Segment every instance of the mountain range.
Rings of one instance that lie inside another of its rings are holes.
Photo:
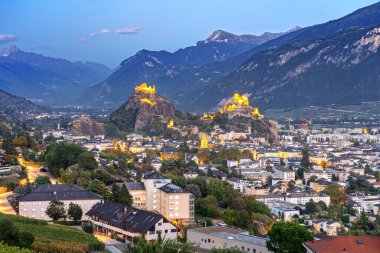
[[[15,95],[21,96],[45,105],[65,105],[71,101],[86,88],[99,82],[108,76],[112,71],[107,67],[100,64],[89,62],[73,62],[63,59],[47,57],[40,54],[24,52],[15,46],[11,46],[0,51],[0,88]]]
[[[338,19],[321,24],[303,28],[297,28],[279,36],[260,41],[256,40],[249,49],[245,48],[240,52],[228,53],[209,58],[222,48],[229,47],[231,42],[238,43],[246,43],[246,36],[238,36],[217,30],[208,39],[198,42],[196,46],[179,50],[174,53],[142,50],[135,55],[122,62],[112,75],[97,85],[86,89],[78,103],[95,106],[118,106],[131,94],[134,86],[142,81],[156,84],[161,94],[166,97],[182,110],[198,112],[211,110],[235,91],[249,93],[252,97],[251,101],[265,108],[289,107],[328,103],[348,103],[359,101],[380,99],[380,94],[376,88],[370,95],[366,91],[371,90],[379,78],[376,65],[369,65],[377,58],[377,46],[365,45],[359,47],[354,43],[359,43],[361,36],[366,36],[376,44],[378,39],[375,27],[380,26],[380,3],[376,3]],[[205,58],[196,57],[195,51],[210,50],[210,44],[215,50],[213,54],[201,53]],[[360,58],[356,64],[348,64],[339,57],[356,57]],[[278,57],[289,58],[282,64],[278,64]],[[188,58],[179,56],[183,50],[187,51]],[[344,88],[352,89],[356,92],[347,92]],[[351,50],[361,50],[360,55]]]

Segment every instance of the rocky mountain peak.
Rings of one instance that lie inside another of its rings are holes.
[[[13,54],[17,53],[22,52],[18,47],[14,45],[10,45],[9,47],[5,48],[1,51],[0,56],[6,57],[12,54]]]

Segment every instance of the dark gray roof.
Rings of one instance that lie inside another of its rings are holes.
[[[51,185],[48,184],[44,185],[39,185],[32,187],[32,191],[19,199],[19,201],[37,201],[68,200],[77,200],[96,199],[100,200],[104,198],[99,195],[92,192],[86,191],[78,186],[74,185],[63,184],[59,184]]]
[[[144,183],[140,182],[130,182],[126,183],[126,186],[128,190],[145,190],[145,186]]]
[[[167,184],[159,188],[162,191],[166,193],[187,193],[187,191],[186,191],[180,187],[174,184],[170,183]]]
[[[147,211],[125,206],[125,205],[113,202],[106,201],[106,202],[97,204],[90,209],[85,215],[92,216],[96,216],[100,219],[107,222],[111,225],[122,229],[126,231],[144,233],[150,230],[154,227],[156,223],[163,219],[163,216],[157,213]],[[164,223],[168,221],[164,219]]]
[[[144,179],[168,179],[168,178],[157,172],[152,172],[144,175]]]

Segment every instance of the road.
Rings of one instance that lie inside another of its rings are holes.
[[[6,193],[0,194],[0,212],[7,214],[16,214],[14,210],[9,203],[7,198],[12,194],[12,192],[8,192]]]
[[[19,156],[21,157],[18,157],[18,161],[20,164],[21,165],[26,168],[26,171],[30,182],[33,183],[38,176],[48,176],[53,185],[54,184],[59,183],[58,181],[51,173],[47,172],[41,172],[40,169],[42,166],[40,163],[36,162],[29,161],[25,161],[23,157]]]

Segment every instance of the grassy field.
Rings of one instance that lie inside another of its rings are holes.
[[[84,253],[96,250],[102,250],[105,246],[93,236],[77,229],[61,225],[53,224],[48,224],[47,222],[39,220],[26,218],[14,215],[7,215],[0,212],[0,219],[8,219],[14,222],[14,223],[21,231],[28,232],[34,235],[35,239],[32,248],[38,252],[46,252],[48,253],[53,252]]]

